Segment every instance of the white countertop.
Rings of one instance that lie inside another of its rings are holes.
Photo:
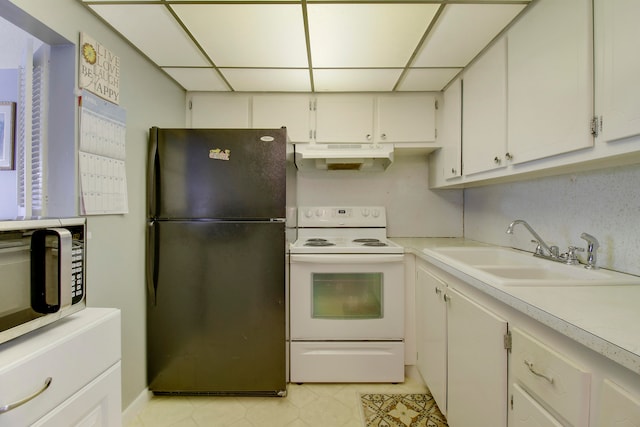
[[[631,370],[640,375],[640,285],[610,286],[534,287],[510,287],[491,285],[469,275],[422,252],[422,249],[446,246],[487,246],[481,243],[460,238],[390,238],[395,242],[403,246],[406,252],[411,253],[441,268],[487,294]]]

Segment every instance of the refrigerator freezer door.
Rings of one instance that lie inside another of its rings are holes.
[[[156,243],[158,247],[156,263],[158,281],[149,290],[147,313],[148,378],[150,391],[163,393],[263,394],[276,396],[286,390],[285,294],[285,261],[284,222],[159,221],[154,224]]]
[[[286,184],[286,129],[167,129],[151,128],[150,133],[149,178],[149,205],[151,217],[166,219],[218,218],[231,219],[285,218]]]

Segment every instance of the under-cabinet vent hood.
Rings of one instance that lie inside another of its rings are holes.
[[[298,170],[346,170],[369,171],[384,171],[393,161],[394,148],[392,144],[295,144],[295,162]]]

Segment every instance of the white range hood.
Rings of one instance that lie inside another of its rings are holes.
[[[295,164],[299,170],[329,170],[384,171],[393,161],[394,148],[393,144],[295,144]]]

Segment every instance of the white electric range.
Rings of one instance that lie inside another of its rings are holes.
[[[298,208],[298,240],[290,247],[290,323],[291,343],[290,378],[292,382],[404,382],[404,281],[403,248],[386,238],[386,210],[380,206],[315,206]]]

